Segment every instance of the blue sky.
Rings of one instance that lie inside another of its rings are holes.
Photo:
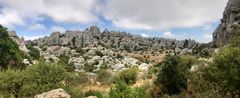
[[[195,40],[199,42],[210,42],[212,39],[212,34],[214,30],[218,25],[227,2],[227,0],[157,0],[85,0],[0,0],[0,24],[9,28],[9,30],[15,30],[19,36],[23,36],[26,39],[34,39],[45,36],[49,35],[54,31],[59,31],[63,33],[67,30],[83,30],[93,25],[97,25],[102,31],[106,28],[110,30],[121,31],[125,31],[130,33],[135,34],[141,35],[145,37],[160,37],[171,38],[181,40],[190,38]]]

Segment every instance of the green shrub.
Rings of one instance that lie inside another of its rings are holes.
[[[111,66],[107,64],[102,64],[104,65],[100,66],[100,69],[107,69],[111,68]]]
[[[189,73],[189,71],[194,64],[199,64],[199,62],[196,56],[187,55],[183,55],[182,57],[181,55],[181,60],[180,64],[181,62],[180,66],[179,66],[182,71],[182,72],[186,72]]]
[[[10,67],[13,68],[20,68],[24,67],[20,65],[22,65],[23,57],[24,59],[24,54],[23,52],[19,50],[19,46],[8,36],[7,28],[5,28],[0,25],[0,59],[1,57],[0,62],[0,69],[6,69]]]
[[[71,72],[75,71],[75,66],[73,64],[69,64],[68,62],[70,58],[70,57],[66,55],[66,52],[65,52],[59,56],[59,60],[60,59],[58,63],[64,65],[64,68],[69,72]]]
[[[9,97],[14,96],[16,98],[20,97],[19,94],[21,90],[25,79],[24,80],[24,75],[22,71],[16,70],[4,70],[6,71],[1,71],[0,74],[0,95],[1,95],[6,98],[11,98]]]
[[[86,73],[82,72],[80,73],[69,73],[72,75],[68,75],[72,77],[69,79],[72,79],[68,81],[71,81],[72,85],[77,85],[85,83],[89,81],[88,75]]]
[[[96,72],[97,74],[97,79],[98,81],[103,83],[104,84],[109,84],[111,81],[112,76],[111,73],[106,70],[100,70]]]
[[[151,97],[149,93],[147,92],[147,88],[145,87],[138,87],[133,89],[136,93],[136,97],[134,98],[150,98]]]
[[[214,58],[213,64],[212,68],[210,72],[212,73],[212,77],[214,77],[216,78],[215,82],[220,86],[225,94],[229,93],[233,95],[238,94],[240,93],[240,57],[240,48],[227,47],[220,50],[220,52],[215,55]]]
[[[230,40],[228,44],[232,47],[240,47],[240,39],[239,41],[240,37],[239,35],[237,36],[236,36],[231,39]]]
[[[24,74],[28,77],[26,77],[28,81],[28,82],[25,83],[22,90],[21,94],[24,96],[32,96],[39,93],[39,92],[43,92],[50,91],[50,90],[58,88],[62,86],[61,81],[64,81],[67,76],[66,71],[63,67],[56,64],[48,63],[50,64],[40,62],[40,63],[31,67],[27,68]]]
[[[163,66],[162,64],[162,70],[161,68],[159,75],[158,73],[156,84],[159,86],[163,86],[165,89],[166,91],[164,92],[171,95],[173,94],[177,94],[181,92],[181,90],[183,90],[187,88],[187,79],[185,73],[180,70],[181,58],[177,56],[168,56],[164,62]]]
[[[65,87],[64,91],[65,90],[70,96],[71,94],[71,98],[84,98],[84,95],[80,89],[73,87]]]
[[[28,54],[33,58],[36,60],[40,58],[40,54],[39,50],[35,48],[30,44],[28,44],[27,47],[29,50]]]
[[[94,65],[96,64],[91,65],[87,63],[85,64],[84,65],[84,70],[88,72],[92,72],[96,69],[98,68]]]
[[[97,91],[89,90],[91,91],[87,91],[85,94],[85,97],[92,96],[96,96],[98,98],[103,98],[103,94],[102,96],[101,92]]]
[[[138,74],[138,68],[137,68],[133,67],[135,68],[130,68],[122,71],[119,75],[119,79],[127,84],[130,84],[128,85],[133,84],[136,82]]]
[[[136,96],[134,95],[136,95],[132,89],[125,83],[122,81],[117,81],[116,85],[112,87],[111,88],[109,93],[109,97],[112,98],[136,98]]]
[[[83,51],[82,47],[78,47],[77,49],[76,47],[76,52],[80,54],[81,55],[85,54],[84,53],[84,49]]]
[[[115,85],[116,86],[112,86],[109,93],[109,97],[112,98],[150,98],[150,95],[146,92],[146,90],[147,92],[146,87],[142,87],[132,88],[128,85],[122,81],[117,81]]]
[[[102,52],[100,51],[96,51],[96,53],[95,54],[101,57],[104,56]]]

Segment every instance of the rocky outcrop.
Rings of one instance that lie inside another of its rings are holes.
[[[146,38],[139,36],[132,35],[128,33],[125,32],[109,31],[106,29],[102,32],[100,32],[100,29],[96,26],[91,26],[91,27],[83,31],[66,31],[66,32],[62,34],[58,32],[54,32],[48,37],[35,40],[32,42],[40,45],[47,46],[45,45],[52,46],[65,46],[73,48],[78,47],[84,47],[93,45],[98,46],[102,46],[108,48],[114,48],[118,50],[135,51],[161,51],[170,49],[173,50],[177,49],[180,54],[181,50],[185,49],[189,50],[200,45],[196,42],[194,40],[188,39],[187,40],[179,41],[174,39],[156,38]]]
[[[18,37],[15,31],[11,31],[9,32],[8,33],[9,37],[14,41],[15,41],[15,42],[19,47],[20,50],[26,53],[29,51],[26,46],[25,43],[23,36],[22,38],[20,38]]]
[[[226,7],[224,12],[223,15],[223,19],[222,17],[220,25],[217,28],[213,34],[213,44],[217,46],[222,46],[226,44],[229,40],[235,36],[240,34],[240,0],[229,0]]]
[[[55,89],[48,92],[45,92],[41,94],[35,96],[34,98],[71,98],[71,97],[67,92],[62,89]]]

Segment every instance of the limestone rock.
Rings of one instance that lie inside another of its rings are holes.
[[[15,31],[12,31],[8,32],[9,37],[14,41],[16,41],[14,42],[18,45],[20,50],[26,53],[28,53],[29,50],[27,48],[23,37],[21,38],[18,37]]]
[[[47,42],[48,45],[54,45],[52,46],[56,45],[59,45],[60,39],[60,32],[54,32],[48,37]]]
[[[221,22],[215,31],[214,30],[213,37],[213,44],[217,46],[222,46],[226,44],[233,36],[240,35],[240,17],[239,19],[240,13],[240,0],[229,0],[225,9],[225,10],[223,14],[223,19],[222,17]]]
[[[45,92],[41,94],[35,96],[34,98],[71,98],[71,97],[67,92],[60,88],[61,89],[55,89],[48,92]]]

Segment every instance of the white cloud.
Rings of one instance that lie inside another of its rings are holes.
[[[39,38],[43,38],[45,36],[23,36],[25,40],[34,40]]]
[[[58,31],[61,32],[65,32],[66,30],[66,29],[60,26],[53,26],[50,28],[50,32],[54,32]]]
[[[45,30],[48,29],[44,26],[46,25],[40,24],[36,23],[38,24],[33,24],[29,26],[28,30],[35,31]]]
[[[170,32],[165,32],[161,35],[165,38],[174,38],[174,35]]]
[[[139,35],[143,36],[141,37],[149,37],[149,35],[143,33]]]
[[[2,9],[1,13],[0,14],[0,24],[1,24],[8,27],[12,29],[14,29],[14,25],[26,25],[22,17],[15,11],[6,9]]]
[[[97,16],[94,13],[96,5],[96,0],[0,0],[0,6],[4,8],[3,13],[0,13],[0,23],[7,26],[13,26],[17,24],[29,24],[28,21],[38,21],[43,19],[40,17],[47,17],[58,23],[60,22],[67,23],[88,23],[97,20]]]
[[[202,42],[208,42],[212,41],[213,37],[212,38],[212,34],[214,31],[215,27],[211,26],[213,25],[208,24],[206,26],[205,24],[202,28],[203,34]]]
[[[226,5],[227,0],[147,0],[149,1],[143,0],[105,0],[105,2],[102,7],[102,12],[104,17],[109,20],[113,21],[114,24],[119,27],[131,29],[142,29],[163,30],[167,30],[175,28],[186,28],[191,27],[202,26],[208,23],[214,22],[219,20],[222,16],[222,13]]]

